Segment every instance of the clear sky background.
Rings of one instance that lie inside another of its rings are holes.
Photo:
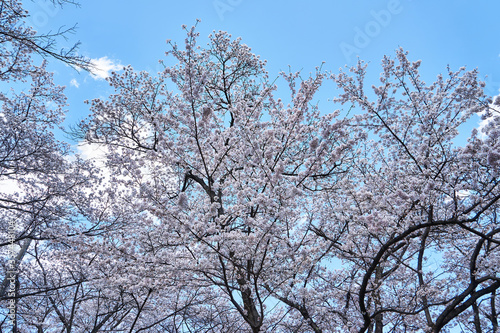
[[[57,31],[61,26],[70,27],[77,24],[77,30],[67,41],[61,40],[59,46],[69,46],[81,40],[80,53],[95,60],[103,70],[96,77],[84,72],[79,73],[52,60],[49,68],[56,72],[55,82],[66,87],[70,105],[66,124],[72,124],[88,115],[88,106],[82,102],[87,99],[105,97],[112,92],[103,78],[111,71],[130,64],[137,70],[145,70],[155,73],[161,69],[157,61],[165,58],[164,52],[168,49],[167,38],[182,45],[186,34],[181,25],[193,26],[200,19],[197,30],[200,34],[199,44],[205,45],[212,30],[226,30],[234,37],[239,37],[257,54],[268,61],[268,70],[272,79],[282,70],[302,70],[306,75],[324,62],[323,68],[335,72],[345,65],[354,65],[359,57],[368,62],[374,75],[366,85],[377,84],[376,77],[380,71],[380,61],[384,54],[392,55],[399,46],[410,52],[410,60],[422,60],[422,74],[427,83],[432,82],[438,73],[445,73],[448,63],[453,70],[465,65],[468,69],[479,68],[480,76],[487,81],[486,93],[497,96],[500,86],[500,40],[498,25],[500,2],[496,0],[473,1],[467,0],[441,1],[421,0],[334,0],[330,1],[310,0],[188,0],[180,1],[81,0],[81,7],[67,6],[55,8],[46,0],[36,0],[24,3],[32,15],[28,21],[41,33]],[[336,94],[327,87],[318,96],[323,113],[339,108],[326,102]]]

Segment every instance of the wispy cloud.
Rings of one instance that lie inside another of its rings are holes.
[[[74,78],[70,81],[70,85],[75,87],[78,88],[79,88],[80,85],[78,81]]]
[[[99,79],[103,80],[110,76],[111,71],[117,71],[122,69],[123,65],[118,61],[110,59],[107,56],[96,59],[91,59],[91,62],[94,67],[91,74],[94,79]]]

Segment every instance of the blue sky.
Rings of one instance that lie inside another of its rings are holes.
[[[61,26],[70,27],[77,24],[78,29],[67,41],[61,40],[59,46],[67,46],[81,40],[80,53],[98,61],[105,68],[117,68],[130,64],[136,69],[158,72],[158,59],[165,59],[164,52],[168,49],[166,39],[182,44],[186,35],[180,25],[192,26],[199,17],[200,44],[206,44],[207,36],[214,30],[224,30],[239,38],[263,59],[267,60],[270,77],[276,77],[281,70],[302,70],[306,74],[325,61],[324,69],[335,71],[347,64],[354,65],[358,56],[369,63],[375,76],[369,84],[376,83],[375,77],[380,71],[380,60],[384,54],[392,55],[399,46],[410,52],[410,59],[422,61],[422,76],[430,83],[438,73],[445,72],[448,63],[453,70],[463,66],[479,69],[481,77],[488,76],[486,91],[491,95],[497,95],[500,87],[500,39],[498,35],[497,18],[500,8],[500,2],[495,0],[474,2],[461,0],[450,1],[384,0],[319,1],[277,0],[196,0],[174,1],[84,0],[79,8],[70,5],[56,9],[44,0],[34,0],[25,4],[32,15],[29,21],[40,32],[56,31]],[[56,73],[55,82],[66,87],[70,103],[67,124],[73,124],[88,114],[88,107],[83,100],[106,96],[111,92],[107,83],[100,78],[77,72],[52,60],[50,67]],[[318,97],[325,112],[339,108],[327,103],[327,99],[334,97],[334,90],[323,89]]]

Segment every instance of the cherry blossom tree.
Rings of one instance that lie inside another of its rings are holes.
[[[498,251],[498,227],[496,215],[500,193],[497,186],[498,170],[495,129],[491,125],[485,132],[486,139],[481,139],[475,129],[465,146],[457,146],[459,131],[471,116],[486,110],[489,116],[497,112],[483,93],[483,83],[478,81],[476,69],[468,72],[463,68],[456,72],[449,70],[446,77],[439,75],[436,82],[426,86],[418,74],[419,62],[410,62],[405,52],[398,50],[397,61],[385,57],[382,63],[381,85],[373,88],[374,98],[370,98],[364,88],[365,66],[361,63],[352,70],[353,78],[342,72],[334,78],[343,92],[337,100],[342,103],[352,103],[364,111],[356,120],[372,136],[356,166],[357,186],[347,193],[350,198],[351,209],[343,209],[344,221],[351,231],[342,245],[335,245],[347,253],[347,260],[356,271],[356,285],[352,305],[361,316],[358,326],[361,332],[372,330],[381,332],[389,327],[395,331],[416,330],[439,332],[449,323],[471,331],[498,330],[496,307],[498,300],[496,291],[500,286],[500,280],[495,270]],[[320,235],[331,238],[328,226],[322,226]]]
[[[105,148],[110,178],[99,196],[107,210],[100,221],[110,227],[108,234],[74,241],[75,252],[92,258],[93,278],[148,298],[134,324],[134,329],[176,332],[272,332],[438,332],[457,325],[469,331],[497,331],[498,245],[496,211],[498,204],[498,140],[494,104],[484,95],[477,71],[449,71],[427,86],[418,75],[420,62],[411,63],[403,50],[382,61],[381,85],[365,89],[366,66],[361,63],[348,73],[329,75],[320,68],[304,80],[299,73],[281,73],[291,92],[287,101],[274,97],[277,91],[262,62],[248,47],[224,32],[213,33],[206,49],[197,45],[195,28],[188,30],[183,49],[173,43],[167,54],[178,62],[155,76],[128,67],[108,79],[116,92],[108,98],[90,101],[91,116],[80,125],[89,144]],[[335,80],[341,92],[335,101],[349,107],[351,117],[340,111],[321,112],[314,103],[314,95],[326,79]],[[485,112],[492,119],[483,133],[473,132],[466,144],[459,145],[460,134],[473,116]],[[163,308],[153,306],[161,300]]]
[[[0,179],[16,184],[16,191],[0,195],[0,218],[3,249],[11,244],[9,221],[16,221],[15,236],[18,275],[14,296],[8,296],[10,286],[3,272],[2,298],[16,301],[19,331],[65,332],[441,332],[456,327],[466,332],[498,332],[499,247],[497,210],[500,193],[497,186],[500,156],[498,100],[492,101],[485,95],[476,70],[449,70],[427,86],[419,75],[420,62],[411,62],[403,49],[383,59],[379,85],[366,88],[366,67],[362,62],[347,71],[332,75],[320,68],[305,78],[299,73],[283,73],[274,81],[266,71],[265,64],[247,45],[223,32],[213,32],[206,47],[198,46],[195,27],[188,29],[183,48],[171,42],[167,56],[175,62],[156,75],[136,71],[130,66],[108,78],[115,92],[107,98],[89,101],[91,115],[79,125],[86,144],[104,151],[102,175],[97,177],[91,163],[67,158],[69,147],[55,139],[52,132],[63,120],[65,101],[63,90],[54,84],[45,67],[32,65],[30,56],[36,50],[27,48],[16,57],[5,50],[2,80],[22,83],[30,88],[2,93]],[[333,80],[339,88],[334,102],[346,110],[319,110],[314,96],[326,80]],[[474,116],[481,114],[488,123],[481,132],[474,130],[468,139],[465,134]],[[277,82],[285,82],[290,96],[278,98]],[[2,265],[6,273],[9,263],[4,255]]]
[[[29,26],[23,21],[30,16],[20,0],[2,0],[0,4],[0,51],[2,56],[0,65],[2,69],[1,75],[1,79],[4,80],[9,76],[15,77],[19,79],[27,75],[30,67],[28,64],[33,54],[37,54],[45,58],[56,59],[76,68],[80,68],[88,70],[92,68],[90,60],[77,54],[79,42],[68,49],[57,50],[57,41],[61,38],[66,38],[66,35],[74,32],[75,27],[67,29],[60,29],[56,32],[42,33],[35,31],[33,27]],[[77,2],[69,0],[52,0],[53,5],[58,6],[62,6],[68,4],[78,5]]]
[[[221,32],[212,34],[210,45],[204,49],[196,45],[197,34],[193,29],[188,32],[184,51],[174,44],[168,54],[178,60],[178,65],[167,68],[155,78],[144,72],[136,73],[130,67],[108,79],[117,92],[106,101],[97,99],[90,102],[92,116],[82,124],[89,143],[105,146],[108,151],[108,167],[112,170],[111,187],[107,195],[113,198],[116,212],[109,216],[114,219],[128,209],[128,223],[110,236],[80,245],[104,261],[111,256],[117,258],[107,272],[114,274],[106,278],[109,284],[149,289],[156,295],[169,299],[185,289],[184,299],[204,300],[203,305],[189,306],[189,311],[180,313],[177,307],[166,308],[162,316],[172,313],[172,331],[198,327],[211,327],[207,330],[257,331],[277,329],[288,315],[285,305],[275,305],[278,290],[310,270],[316,270],[327,250],[320,247],[327,242],[310,233],[308,213],[301,207],[309,205],[315,193],[333,186],[343,179],[353,160],[356,133],[347,134],[337,113],[322,116],[311,102],[325,75],[320,69],[306,80],[297,83],[298,73],[283,74],[291,89],[290,104],[273,97],[274,86],[270,83],[262,61],[244,44]],[[206,316],[213,317],[214,308],[224,312],[224,316],[216,312],[217,321],[206,326]],[[173,91],[166,88],[168,78],[174,83]]]
[[[55,139],[54,130],[59,128],[64,118],[66,99],[62,87],[55,85],[44,61],[36,65],[33,57],[37,54],[47,58],[54,58],[73,66],[88,68],[86,60],[74,54],[74,49],[69,52],[55,53],[53,47],[57,37],[64,37],[62,32],[51,35],[39,35],[21,21],[28,15],[19,1],[2,1],[0,8],[0,81],[3,87],[0,98],[0,182],[2,190],[0,194],[0,246],[1,260],[0,286],[1,314],[5,315],[0,324],[2,331],[13,325],[14,332],[21,328],[26,308],[36,308],[36,300],[29,297],[64,288],[64,284],[38,283],[34,282],[34,268],[40,261],[40,248],[49,248],[60,241],[59,237],[70,235],[70,226],[78,221],[78,205],[91,197],[81,192],[92,172],[90,164],[77,158],[69,159],[69,145]],[[67,1],[57,1],[58,6]]]

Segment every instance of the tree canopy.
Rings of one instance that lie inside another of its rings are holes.
[[[9,221],[16,220],[17,273],[14,294],[1,293],[5,304],[15,303],[18,329],[24,332],[374,332],[442,332],[457,326],[469,332],[497,332],[500,243],[497,215],[500,196],[498,185],[500,154],[498,101],[485,95],[477,70],[449,69],[428,85],[419,76],[420,61],[412,62],[404,49],[397,50],[394,57],[383,57],[379,85],[368,86],[365,63],[335,74],[319,68],[303,80],[300,73],[280,73],[290,95],[279,99],[276,85],[265,69],[265,64],[248,46],[224,32],[213,32],[206,47],[198,46],[195,26],[188,30],[183,47],[171,42],[167,55],[177,62],[155,75],[128,67],[107,79],[114,91],[110,96],[89,101],[90,115],[78,125],[86,144],[105,151],[104,165],[67,158],[65,145],[55,140],[50,128],[63,116],[64,92],[53,84],[43,65],[19,78],[31,79],[31,89],[12,96],[2,95],[0,177],[20,183],[18,192],[0,196],[1,245],[9,247]],[[339,87],[334,101],[340,110],[321,110],[314,103],[317,90],[329,79]],[[474,130],[463,145],[458,144],[465,125],[480,114],[488,123],[481,131]],[[7,287],[9,262],[4,255],[2,276]],[[12,323],[7,319],[0,323],[2,329]]]

